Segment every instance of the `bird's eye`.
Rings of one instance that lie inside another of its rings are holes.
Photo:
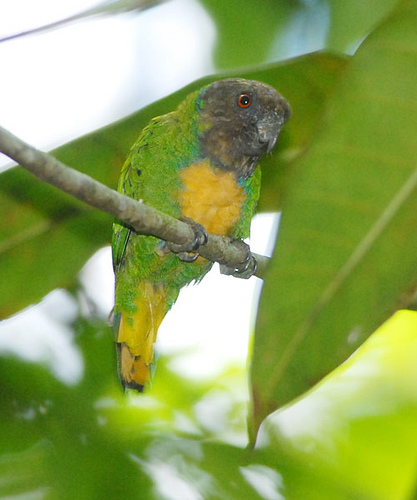
[[[238,105],[243,108],[247,108],[251,105],[252,99],[250,95],[245,93],[243,94],[241,94],[238,99]]]

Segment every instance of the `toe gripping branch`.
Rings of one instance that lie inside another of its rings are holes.
[[[241,251],[245,252],[246,256],[241,265],[237,268],[232,268],[225,265],[220,265],[220,272],[225,275],[231,275],[238,278],[247,279],[254,275],[257,269],[258,265],[256,258],[252,254],[249,246],[244,241],[239,239],[231,240],[231,244]]]
[[[208,235],[205,229],[202,225],[198,223],[193,220],[183,216],[180,220],[190,225],[194,232],[194,239],[188,243],[183,245],[180,245],[169,242],[168,247],[172,252],[177,254],[179,259],[184,262],[194,262],[198,258],[199,254],[197,250],[202,246],[206,244],[208,239]]]

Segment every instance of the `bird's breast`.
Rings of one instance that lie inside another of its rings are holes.
[[[184,188],[179,195],[179,202],[183,215],[190,218],[203,225],[207,232],[224,236],[229,235],[233,228],[240,218],[241,210],[246,198],[244,188],[238,186],[232,172],[212,168],[209,161],[204,161],[197,163],[193,163],[181,171],[181,178]]]

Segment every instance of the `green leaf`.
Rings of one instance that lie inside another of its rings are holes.
[[[114,346],[107,324],[91,320],[86,321],[79,318],[74,326],[85,363],[84,377],[80,383],[74,386],[68,386],[58,381],[41,365],[2,356],[0,366],[1,399],[0,404],[0,424],[3,432],[0,447],[0,497],[34,494],[38,491],[49,491],[48,498],[72,499],[111,498],[137,498],[138,492],[145,498],[150,498],[151,484],[149,478],[131,458],[130,451],[121,438],[123,431],[119,426],[118,433],[112,433],[112,427],[107,418],[105,401],[115,407],[123,396],[117,380],[114,363]],[[143,454],[147,439],[143,432],[136,444]]]
[[[417,313],[402,311],[384,325],[359,352],[298,404],[274,414],[264,423],[262,437],[253,451],[229,443],[235,438],[236,417],[220,410],[228,400],[237,405],[239,421],[243,413],[226,373],[204,382],[182,379],[167,368],[166,359],[159,359],[153,395],[123,394],[116,376],[113,341],[106,324],[93,318],[77,318],[72,325],[76,344],[84,358],[84,376],[77,385],[68,386],[58,381],[41,365],[1,356],[0,368],[0,423],[3,435],[0,444],[0,497],[19,496],[68,499],[75,498],[87,499],[94,498],[158,499],[168,497],[167,485],[174,483],[176,492],[193,492],[195,497],[207,499],[247,499],[274,498],[332,500],[374,500],[407,499],[413,485],[417,446],[414,430],[417,413],[416,369],[417,365]],[[200,419],[205,408],[215,424],[206,426],[207,415]],[[228,433],[220,436],[215,428],[228,426]]]
[[[112,219],[107,215],[94,210],[51,187],[40,182],[31,175],[18,167],[0,174],[0,210],[7,223],[0,228],[0,296],[8,298],[0,304],[0,317],[4,317],[40,299],[53,288],[68,286],[75,275],[95,250],[110,242]],[[292,121],[288,131],[283,133],[281,140],[283,154],[265,159],[265,182],[260,206],[262,210],[275,208],[279,191],[276,185],[283,185],[276,162],[285,167],[285,150],[291,143],[291,160],[298,154],[302,153],[315,128],[316,116],[320,113],[326,96],[343,70],[346,61],[330,56],[317,54],[278,65],[273,65],[239,74],[239,76],[263,80],[288,93],[296,110],[302,110]],[[188,93],[216,79],[225,77],[231,74],[202,79],[118,122],[69,143],[52,152],[62,162],[87,174],[111,187],[116,187],[121,167],[131,146],[144,126],[154,117],[175,109]]]
[[[107,243],[111,234],[111,218],[107,215],[91,209],[51,187],[36,180],[26,171],[16,168],[0,175],[0,210],[6,223],[0,227],[0,270],[2,277],[0,281],[0,295],[3,299],[0,305],[0,318],[8,315],[35,301],[39,301],[45,294],[54,288],[68,286],[74,281],[74,276],[94,251]]]
[[[417,375],[417,312],[399,311],[378,329],[353,356],[304,397],[286,409],[274,413],[267,418],[261,427],[258,449],[265,457],[265,463],[271,465],[280,461],[289,473],[284,475],[284,486],[289,498],[353,498],[385,500],[414,498],[411,494],[416,482],[417,440],[415,425],[417,417],[417,391],[415,382]],[[300,494],[300,482],[316,492],[317,496]],[[334,483],[333,497],[323,494],[322,479],[325,486]],[[304,467],[307,462],[310,478],[304,474],[294,477],[293,472]]]
[[[367,0],[359,2],[355,0],[349,0],[342,2],[338,0],[329,0],[328,4],[330,9],[330,20],[329,31],[326,43],[327,49],[344,52],[352,50],[353,46],[357,44],[362,38],[367,36],[372,30],[376,28],[379,24],[399,2],[399,0]]]
[[[261,212],[268,211],[277,211],[280,207],[283,195],[288,188],[288,182],[292,182],[291,176],[294,162],[304,155],[314,138],[321,130],[323,117],[328,99],[341,78],[342,78],[349,59],[327,54],[314,53],[309,55],[294,59],[278,65],[265,66],[264,70],[249,72],[244,74],[245,78],[262,80],[278,89],[290,103],[292,111],[292,116],[280,135],[278,142],[273,154],[262,159],[262,182],[261,195],[257,209]]]
[[[417,102],[416,83],[417,77],[417,5],[412,1],[402,3],[394,15],[367,39],[349,64],[342,81],[329,102],[320,133],[303,159],[294,165],[283,206],[283,215],[274,259],[264,286],[258,317],[251,371],[254,430],[267,414],[301,394],[346,359],[407,297],[417,284]]]
[[[229,0],[225,3],[214,0],[199,0],[212,17],[216,27],[217,36],[214,51],[214,61],[217,69],[227,69],[280,60],[287,59],[295,54],[299,55],[325,49],[341,53],[348,53],[382,21],[400,0],[364,0],[360,2],[356,0],[319,0],[314,2],[302,0],[260,0],[256,2],[249,0]]]
[[[214,53],[214,57],[217,69],[227,69],[261,63],[270,60],[271,51],[274,40],[280,30],[284,27],[290,13],[294,10],[294,6],[288,1],[263,0],[256,2],[249,0],[231,0],[227,2],[219,2],[215,0],[200,0],[215,21],[217,32],[217,38]]]

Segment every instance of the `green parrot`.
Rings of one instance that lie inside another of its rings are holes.
[[[113,242],[113,264],[116,278],[114,320],[120,377],[124,387],[142,391],[151,382],[151,369],[154,362],[154,345],[159,327],[164,317],[176,300],[182,287],[201,280],[212,267],[212,263],[198,255],[198,246],[205,243],[208,232],[238,240],[249,236],[250,226],[260,192],[261,171],[258,163],[262,155],[271,151],[284,124],[290,118],[290,108],[286,100],[273,88],[261,82],[234,78],[214,82],[189,95],[175,111],[153,119],[144,129],[134,145],[122,169],[118,191],[166,213],[189,222],[195,233],[195,241],[182,247],[171,244],[152,236],[138,234],[121,222],[114,223]]]

